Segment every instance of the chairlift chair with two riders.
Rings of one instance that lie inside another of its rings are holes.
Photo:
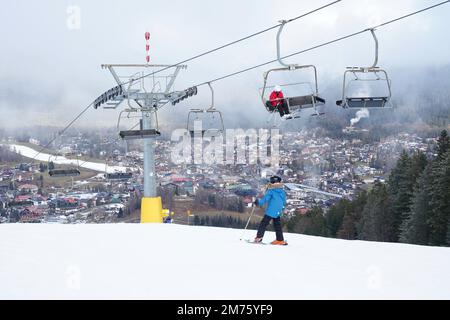
[[[211,107],[204,109],[190,109],[187,119],[187,130],[192,138],[197,128],[195,126],[196,121],[201,121],[202,128],[201,132],[202,136],[207,132],[212,132],[220,134],[223,134],[224,130],[224,124],[223,117],[221,112],[215,108],[214,99],[214,91],[212,86],[210,82],[207,82],[211,92]]]
[[[275,87],[275,86],[268,85],[268,79],[270,74],[275,72],[292,73],[296,71],[304,71],[307,69],[312,69],[314,76],[314,82],[291,82],[278,85],[282,88],[297,87],[295,95],[290,94],[283,97],[289,111],[290,115],[287,119],[299,118],[302,109],[313,108],[315,112],[312,116],[323,115],[318,111],[317,107],[325,104],[325,99],[321,98],[318,91],[317,68],[313,65],[309,65],[287,64],[282,60],[280,50],[280,36],[287,21],[282,19],[277,35],[277,58],[282,67],[269,70],[263,73],[264,82],[263,86],[260,90],[261,98],[264,105],[268,112],[275,113],[279,110],[272,108],[268,94],[270,95],[269,90]],[[305,85],[309,87],[309,92],[305,93],[304,90],[299,89],[300,86],[305,86]]]
[[[366,108],[370,109],[381,108],[392,108],[391,99],[391,80],[390,80],[387,72],[383,69],[377,66],[378,60],[378,40],[373,29],[367,29],[370,31],[375,42],[375,59],[373,65],[369,67],[347,67],[347,69],[344,73],[342,99],[337,101],[336,104],[344,108],[352,108],[361,109]],[[378,88],[372,85],[375,83],[380,84],[384,88],[382,93],[371,94],[370,91]],[[360,92],[364,92],[364,94],[358,93],[356,89],[350,90],[353,86],[360,90]],[[353,79],[348,80],[350,75],[353,75]],[[366,87],[371,84],[371,88]]]

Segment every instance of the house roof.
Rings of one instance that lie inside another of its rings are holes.
[[[31,196],[29,195],[18,195],[20,196],[16,196],[16,201],[25,201],[31,199]]]
[[[27,206],[25,209],[29,211],[31,213],[38,214],[42,214],[43,212],[44,211],[36,206]]]
[[[20,185],[18,188],[19,190],[26,189],[31,189],[29,190],[33,189],[37,190],[39,188],[36,185],[32,184],[22,184],[24,185]]]

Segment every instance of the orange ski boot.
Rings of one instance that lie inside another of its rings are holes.
[[[288,243],[284,241],[276,240],[275,240],[270,243],[273,245],[288,245]]]

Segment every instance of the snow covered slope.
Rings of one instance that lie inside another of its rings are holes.
[[[102,163],[79,161],[76,159],[68,159],[63,156],[59,156],[55,157],[53,154],[50,158],[50,154],[41,153],[36,157],[36,155],[38,151],[26,146],[12,144],[9,145],[11,150],[16,152],[27,158],[36,158],[35,161],[51,161],[57,164],[70,165],[77,166],[79,163],[84,168],[100,172],[105,172],[105,165],[106,164]],[[124,172],[128,168],[121,166],[108,166],[106,170],[110,173],[118,172]]]
[[[450,248],[441,248],[371,242],[338,240],[292,234],[286,234],[290,246],[257,245],[239,241],[242,230],[160,224],[53,225],[1,224],[0,229],[0,299],[21,298],[53,298],[76,299],[80,298],[155,299],[403,299],[450,298]],[[264,240],[273,240],[274,234],[268,233]],[[254,231],[248,231],[246,238],[253,237]]]

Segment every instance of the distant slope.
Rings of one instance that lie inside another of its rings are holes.
[[[101,163],[84,161],[75,159],[69,159],[62,156],[58,156],[41,153],[36,156],[38,151],[26,146],[15,144],[10,144],[10,149],[18,153],[27,158],[31,158],[37,161],[41,161],[46,162],[51,161],[57,164],[78,166],[79,165],[84,168],[100,172],[105,172],[105,168],[110,174],[117,171],[125,172],[127,168],[122,166],[108,166],[106,167],[105,163]]]
[[[450,248],[425,247],[400,244],[340,240],[291,234],[285,235],[290,245],[285,247],[254,245],[239,241],[242,230],[160,224],[58,225],[46,225],[2,224],[0,228],[0,299],[33,298],[91,299],[95,298],[120,299],[354,299],[450,299]],[[273,240],[274,234],[268,233],[264,240]],[[251,238],[255,233],[249,230],[246,237]]]

